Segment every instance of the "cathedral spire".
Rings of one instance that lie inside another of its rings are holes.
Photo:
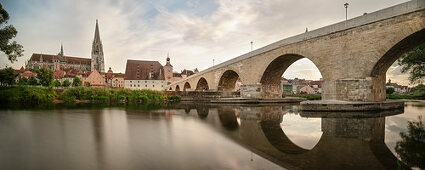
[[[96,21],[95,34],[93,43],[100,43],[100,36],[98,24],[98,20],[96,18]]]
[[[96,19],[95,33],[93,42],[92,47],[92,54],[91,67],[91,71],[97,70],[99,72],[105,72],[104,67],[104,60],[103,47],[102,43],[100,39],[100,35],[99,31],[98,20]]]

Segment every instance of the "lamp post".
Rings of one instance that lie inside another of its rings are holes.
[[[253,49],[253,41],[250,42],[251,46],[251,52]]]
[[[345,3],[344,6],[346,10],[346,21],[348,19],[347,14],[347,9],[349,5],[349,3]]]

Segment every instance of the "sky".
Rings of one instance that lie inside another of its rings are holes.
[[[168,52],[175,71],[197,68],[203,70],[213,66],[213,60],[218,64],[246,53],[251,50],[250,42],[253,41],[253,48],[257,49],[279,40],[305,32],[306,28],[313,30],[345,20],[345,9],[343,5],[346,1],[350,4],[348,10],[348,17],[351,18],[405,2],[407,0],[305,0],[301,1],[297,0],[0,0],[1,4],[8,12],[10,16],[9,24],[13,24],[18,31],[18,35],[14,40],[24,46],[24,56],[19,58],[18,62],[12,64],[6,59],[5,54],[0,52],[0,67],[11,66],[15,68],[21,68],[30,57],[32,53],[57,54],[62,43],[65,55],[90,58],[96,19],[99,19],[99,28],[105,56],[105,69],[111,67],[114,72],[125,72],[126,59],[147,60],[155,60],[164,65]],[[289,67],[283,76],[287,78],[304,78],[316,80],[322,78],[319,71],[309,59],[301,59]],[[394,64],[387,72],[387,77],[400,84],[408,85],[407,74],[400,74],[400,68]]]

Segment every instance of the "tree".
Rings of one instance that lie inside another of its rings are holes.
[[[410,51],[406,53],[399,59],[398,60],[398,64],[403,67],[402,68],[401,72],[404,73],[409,72],[409,80],[411,84],[422,83],[424,82],[425,74],[425,42],[417,47]]]
[[[56,79],[57,80],[53,81],[53,85],[56,87],[60,87],[61,85],[60,81]]]
[[[87,87],[90,87],[91,86],[90,82],[86,82],[83,84]]]
[[[50,86],[50,85],[53,81],[53,71],[49,69],[43,67],[43,68],[40,69],[36,71],[37,75],[37,79],[38,78],[41,85],[44,86]]]
[[[76,87],[79,86],[81,86],[82,82],[81,81],[78,77],[74,77],[72,85]]]
[[[18,82],[19,85],[21,86],[25,86],[29,84],[29,82],[28,78],[24,77],[21,77]]]
[[[69,87],[71,84],[69,80],[67,78],[62,84],[63,87]]]
[[[5,68],[0,70],[0,83],[2,86],[7,85],[5,86],[10,85],[14,85],[16,82],[16,78],[18,75],[19,74],[15,74],[13,68],[9,67]]]
[[[418,167],[421,169],[425,169],[425,127],[422,121],[422,117],[420,115],[418,119],[418,121],[409,121],[408,124],[408,129],[407,133],[401,132],[400,135],[402,140],[396,143],[396,145],[395,150],[400,157],[402,161],[406,163],[409,166],[414,167]]]
[[[23,46],[19,44],[15,41],[11,42],[9,42],[9,40],[17,36],[17,31],[14,27],[13,25],[6,25],[9,19],[9,15],[5,9],[4,10],[1,4],[0,5],[0,51],[4,52],[7,56],[9,61],[13,62],[18,60],[17,59],[17,58],[23,56]]]
[[[35,86],[39,85],[38,80],[33,76],[31,76],[28,82],[29,85]]]
[[[395,90],[394,88],[386,88],[386,94],[392,94],[396,91]]]

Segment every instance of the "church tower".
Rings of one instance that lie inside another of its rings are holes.
[[[164,72],[165,79],[167,83],[171,83],[172,82],[173,74],[173,66],[171,65],[169,56],[167,53],[166,63],[164,67],[163,66],[164,70],[165,74]]]
[[[92,55],[91,62],[91,71],[97,70],[99,72],[105,72],[104,65],[104,58],[103,47],[100,38],[99,30],[98,25],[98,20],[96,20],[95,34],[92,46],[92,50],[91,57]]]

